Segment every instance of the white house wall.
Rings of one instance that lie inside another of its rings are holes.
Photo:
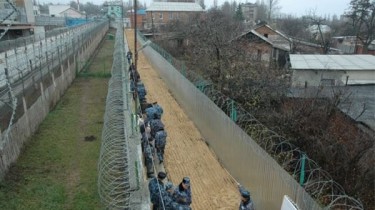
[[[362,70],[364,71],[359,70],[349,71],[351,70],[342,71],[334,70],[330,71],[314,70],[293,70],[292,83],[292,87],[304,87],[306,81],[308,87],[313,86],[320,86],[322,80],[334,80],[334,85],[340,86],[346,84],[347,77],[348,75],[348,84],[375,84],[375,70]]]
[[[60,16],[76,18],[82,18],[85,16],[76,11],[71,9],[69,9],[60,14]]]
[[[348,84],[375,84],[375,70],[367,70],[365,71],[351,71],[347,73],[349,73]],[[346,77],[345,78],[346,80]]]
[[[60,13],[70,8],[70,6],[68,5],[49,5],[49,14],[50,16],[54,16],[56,17],[60,16]]]

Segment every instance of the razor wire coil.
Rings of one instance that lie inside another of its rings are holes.
[[[127,71],[129,66],[125,61],[125,52],[128,48],[124,41],[124,35],[121,26],[118,26],[116,34],[112,70],[111,72],[112,76],[109,82],[108,91],[102,136],[102,142],[98,166],[99,170],[98,183],[98,189],[101,202],[105,207],[105,209],[130,209],[135,208],[132,202],[138,195],[133,192],[139,189],[133,189],[130,184],[133,177],[129,175],[132,171],[136,170],[133,166],[134,157],[129,157],[129,147],[132,143],[130,137],[129,131],[128,120],[139,107],[134,110],[131,109],[127,90],[129,89],[129,75]],[[156,176],[156,169],[154,160],[152,160],[153,169]],[[160,197],[162,198],[161,188],[158,185]],[[165,209],[163,198],[162,200],[163,209]],[[140,105],[138,97],[135,99]]]
[[[112,77],[109,81],[108,90],[102,135],[102,143],[100,151],[100,155],[98,165],[99,172],[98,179],[98,189],[101,202],[106,209],[131,209],[131,196],[134,190],[131,184],[133,177],[130,176],[131,171],[136,171],[132,163],[135,157],[130,157],[129,145],[131,144],[128,119],[132,116],[128,106],[127,88],[125,86],[129,85],[126,81],[125,69],[127,69],[127,64],[125,63],[124,52],[125,48],[124,41],[124,36],[122,26],[118,23],[115,39],[115,47],[113,57],[113,62],[111,72]]]

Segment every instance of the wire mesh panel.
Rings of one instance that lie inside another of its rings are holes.
[[[23,39],[11,42],[8,42],[4,45],[13,47],[13,48],[0,53],[0,107],[4,105],[9,105],[14,97],[10,97],[11,93],[15,96],[26,93],[24,92],[31,87],[37,85],[37,81],[42,80],[47,75],[51,74],[53,69],[55,69],[65,60],[72,55],[78,52],[78,50],[96,34],[105,27],[106,21],[102,21],[98,23],[92,23],[79,27],[72,28],[71,30],[57,30],[62,33],[41,40],[30,43],[29,44]],[[0,138],[0,149],[2,143],[4,140]],[[0,42],[0,46],[5,44]],[[0,129],[4,130],[3,125]],[[9,122],[8,126],[12,126]]]

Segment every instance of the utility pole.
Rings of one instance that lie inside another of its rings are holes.
[[[122,18],[121,20],[122,28],[121,26],[123,35],[125,34],[124,31],[125,33],[124,28],[124,9],[123,0],[121,0],[121,8],[122,6],[121,10],[121,14],[122,12],[121,17]]]
[[[152,37],[155,38],[154,29],[154,18],[153,13],[151,10],[151,15],[152,29]]]
[[[137,47],[137,17],[136,13],[137,9],[137,0],[134,0],[134,55],[135,59],[134,66],[135,64],[135,69],[137,69],[137,62],[138,58]]]

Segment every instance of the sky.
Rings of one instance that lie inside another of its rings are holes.
[[[335,14],[339,16],[339,15],[343,14],[345,10],[349,7],[350,0],[279,0],[279,6],[281,6],[280,13],[290,14],[300,16],[308,14],[312,9],[316,14],[320,16],[324,16],[330,14],[331,16]],[[46,3],[50,2],[54,3],[58,2],[62,4],[71,2],[70,0],[36,0],[42,3]],[[106,0],[80,0],[80,4],[81,3],[91,2],[95,4],[101,4]],[[212,7],[214,0],[204,0],[207,8]],[[154,0],[137,0],[143,4],[149,5]],[[256,0],[235,0],[238,2],[245,3],[247,2],[255,4]],[[222,5],[226,0],[218,0],[218,5]],[[234,0],[227,0],[228,2],[232,2]],[[124,0],[124,2],[129,2],[129,0]],[[264,0],[265,2],[268,0]]]

